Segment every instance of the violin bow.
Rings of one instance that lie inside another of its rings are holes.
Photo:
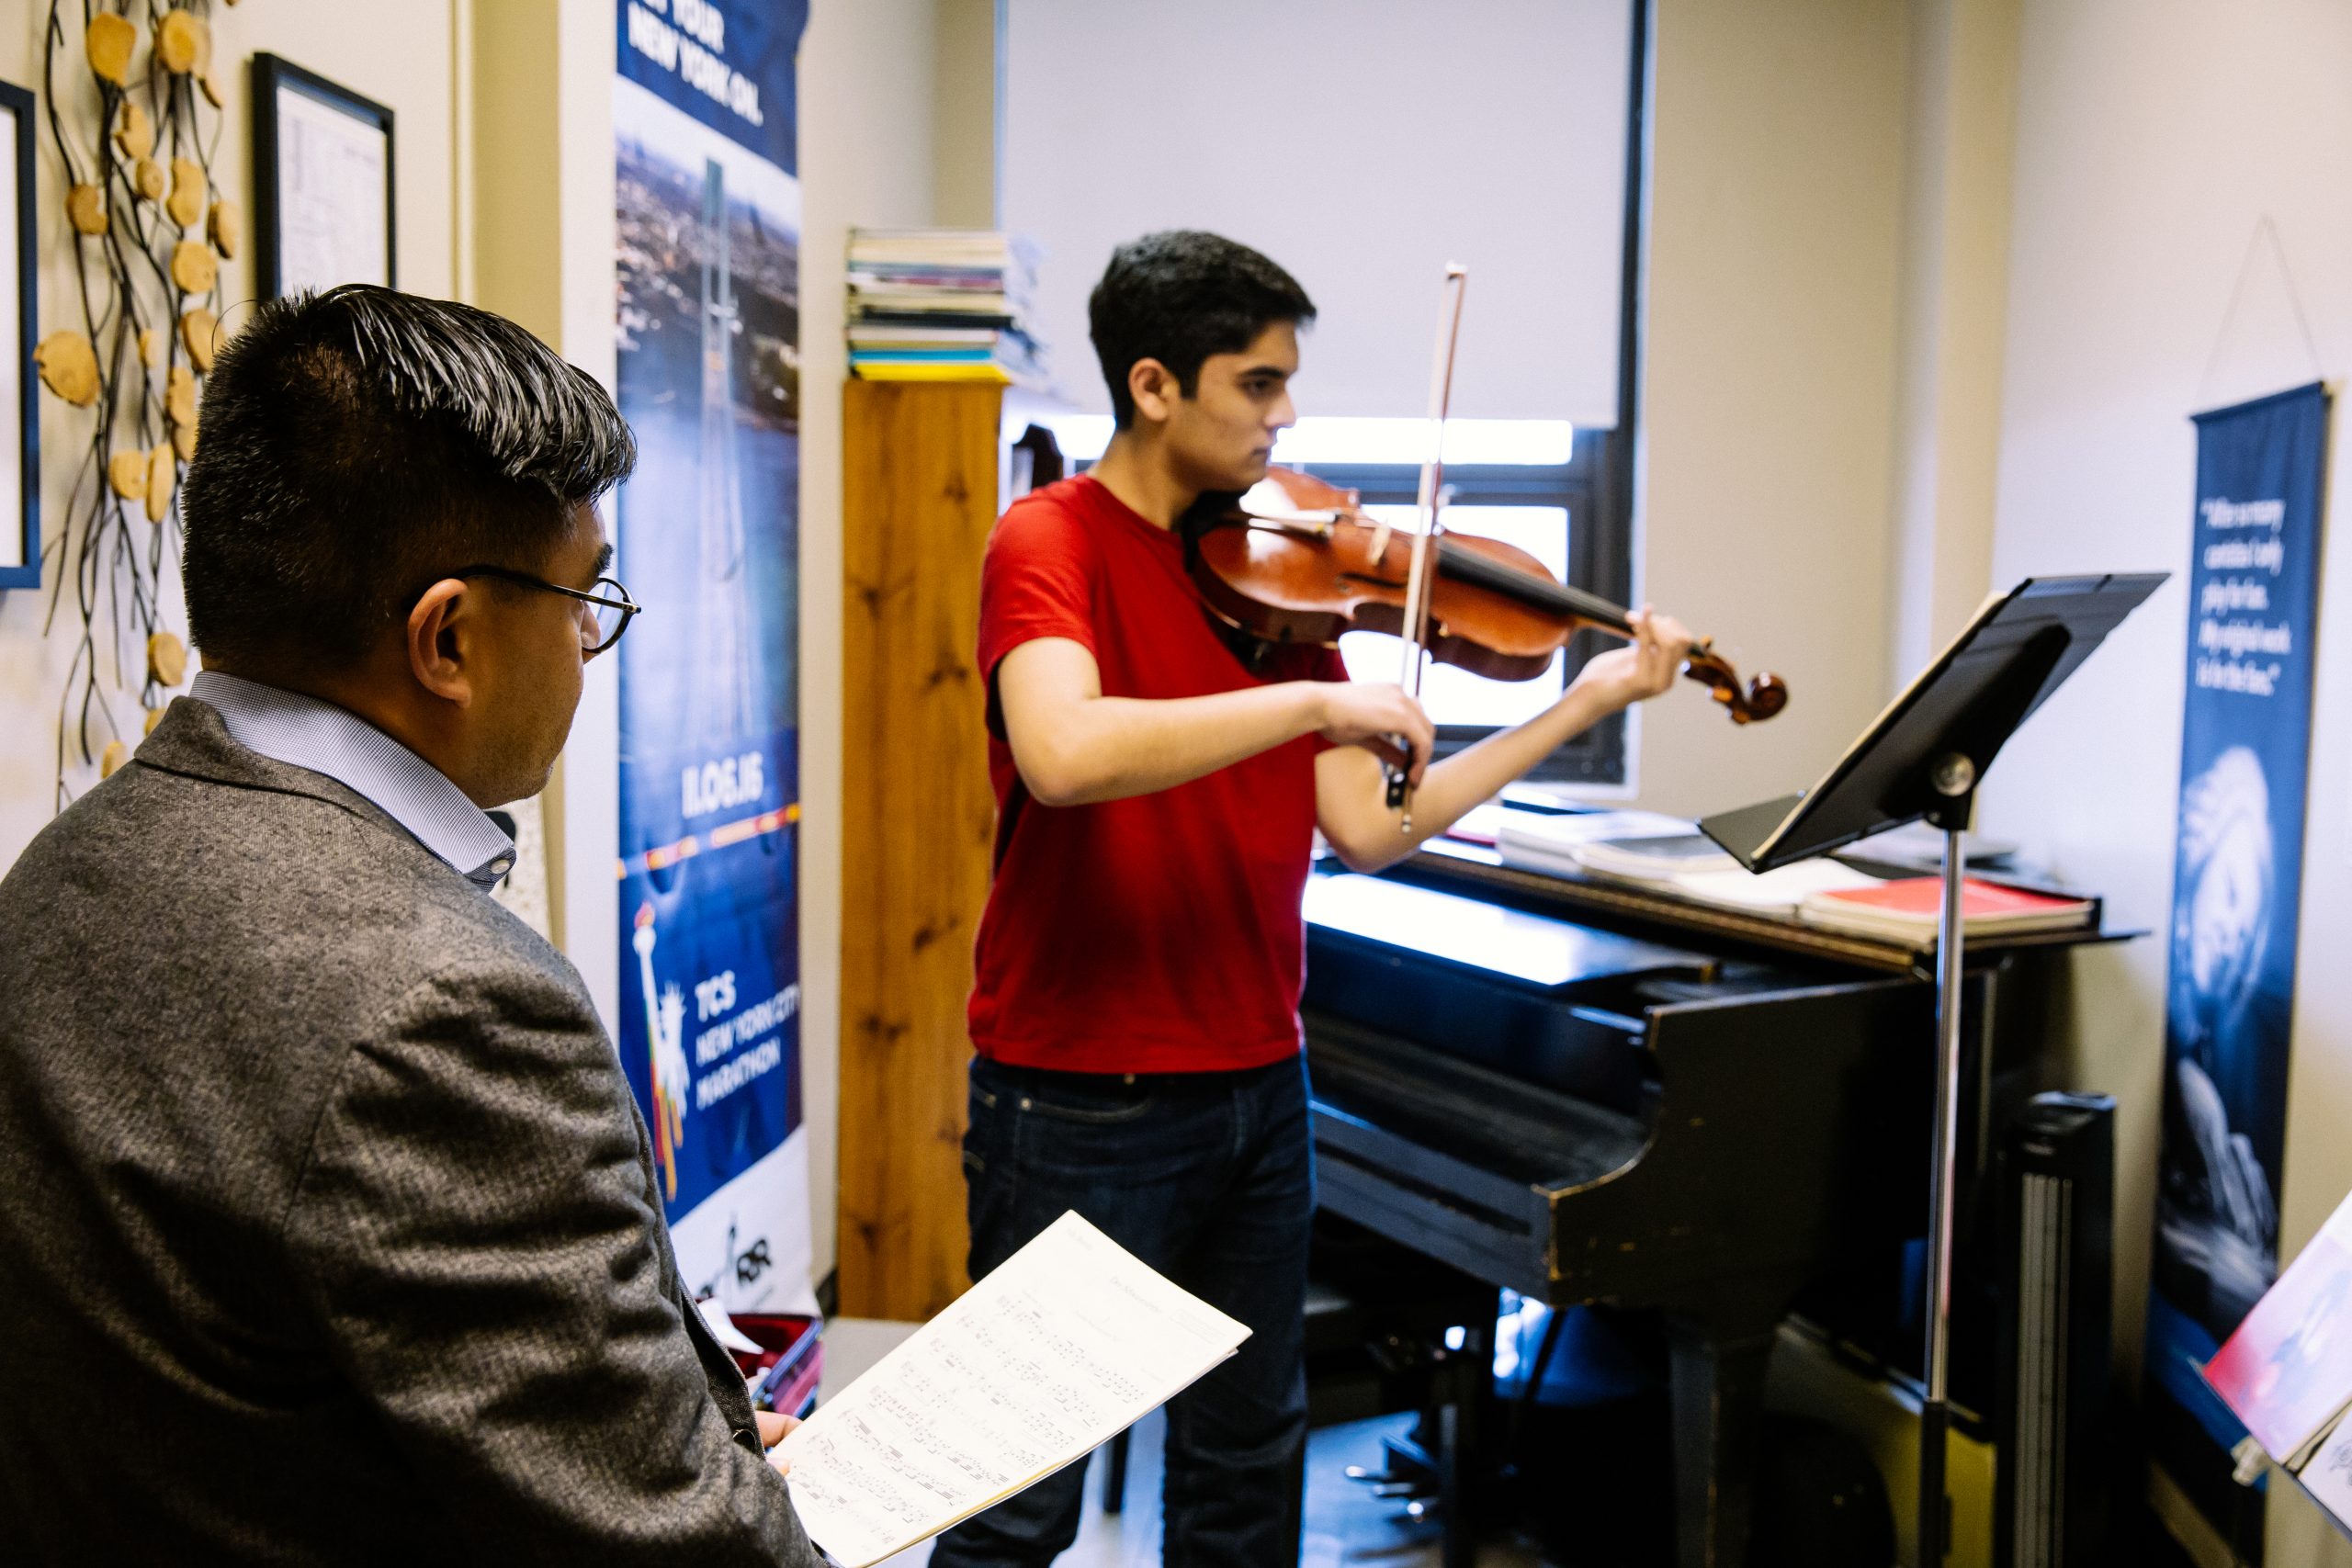
[[[1448,263],[1445,273],[1432,366],[1430,402],[1430,445],[1419,475],[1417,512],[1420,525],[1413,543],[1408,577],[1400,685],[1410,695],[1419,698],[1433,584],[1430,558],[1438,536],[1444,431],[1450,405],[1450,393],[1467,270],[1459,263]],[[1400,812],[1400,832],[1411,832],[1409,769],[1393,766],[1387,779],[1387,807]],[[1385,536],[1376,541],[1374,559],[1385,551]]]

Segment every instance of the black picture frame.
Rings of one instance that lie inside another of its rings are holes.
[[[262,51],[251,61],[253,185],[256,234],[255,249],[256,286],[265,298],[278,298],[287,292],[279,158],[280,125],[278,108],[281,92],[294,92],[381,133],[384,142],[384,286],[397,288],[396,144],[394,110],[280,57]]]
[[[14,311],[15,344],[6,347],[18,389],[19,526],[6,531],[21,537],[21,559],[16,563],[0,563],[0,590],[40,587],[41,570],[40,442],[40,404],[34,356],[39,322],[35,230],[35,185],[36,98],[30,90],[0,81],[0,110],[13,132],[13,146],[0,150],[0,155],[10,158],[15,174],[14,239],[17,285],[13,299],[0,305]],[[0,430],[0,440],[9,439],[8,433]]]

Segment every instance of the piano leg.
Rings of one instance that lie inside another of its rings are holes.
[[[1678,1568],[1738,1568],[1746,1562],[1751,1509],[1752,1476],[1768,1362],[1781,1314],[1765,1320],[1758,1314],[1692,1316],[1670,1312],[1666,1319],[1669,1346]]]

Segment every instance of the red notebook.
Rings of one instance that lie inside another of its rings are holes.
[[[1799,911],[1809,923],[1870,935],[1909,941],[1933,934],[1940,914],[1943,888],[1939,877],[1923,876],[1883,883],[1874,886],[1831,890],[1809,896]],[[1970,877],[1963,881],[1962,905],[1965,932],[1975,936],[2080,928],[2096,918],[2094,901],[2033,892]]]

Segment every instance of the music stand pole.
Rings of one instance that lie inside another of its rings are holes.
[[[2030,579],[1991,600],[1807,792],[1708,817],[1699,827],[1751,872],[1761,873],[1835,851],[1880,831],[1924,818],[1943,834],[1945,850],[1937,952],[1937,1050],[1927,1269],[1925,1386],[1920,1424],[1919,1558],[1922,1568],[1939,1568],[1947,1555],[1951,1533],[1945,1463],[1950,1423],[1950,1323],[1959,1156],[1958,1112],[1962,1000],[1964,838],[1979,781],[2010,735],[2090,656],[2115,626],[2154,592],[2164,573]]]
[[[1943,804],[1928,816],[1944,830],[1943,884],[1937,947],[1938,1049],[1930,1179],[1931,1229],[1927,1273],[1926,1388],[1921,1409],[1918,1518],[1919,1559],[1923,1568],[1939,1568],[1950,1546],[1947,1469],[1951,1288],[1954,1226],[1964,944],[1964,840],[1976,777],[1974,764],[1964,755],[1951,752],[1936,761],[1930,782]]]

